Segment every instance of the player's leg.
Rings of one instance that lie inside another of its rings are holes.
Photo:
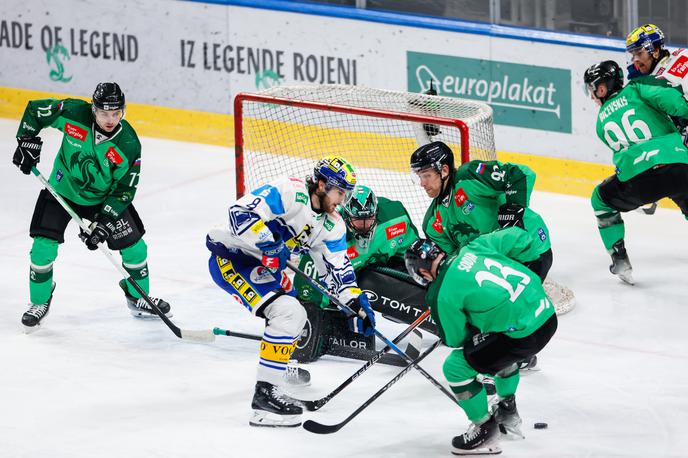
[[[289,360],[306,320],[306,313],[292,292],[286,293],[284,288],[290,288],[285,279],[278,281],[273,274],[252,257],[234,249],[225,250],[222,254],[228,258],[211,255],[209,262],[209,271],[215,283],[233,297],[233,302],[240,303],[253,314],[266,320],[266,326],[261,343],[255,391],[252,403],[254,414],[249,424],[256,426],[297,426],[301,424],[300,416],[303,409],[281,391],[281,387]]]
[[[115,223],[116,229],[108,240],[108,247],[113,250],[119,251],[122,261],[122,265],[135,282],[139,285],[148,296],[150,290],[149,283],[149,271],[147,261],[147,246],[142,237],[145,233],[145,229],[141,220],[133,205],[129,205]],[[133,316],[143,318],[153,318],[158,317],[144,298],[139,293],[127,280],[121,279],[119,285],[123,291],[130,311]],[[170,304],[162,298],[149,296],[152,302],[168,317],[172,317]]]
[[[485,388],[476,378],[479,373],[466,359],[463,350],[453,350],[446,359],[443,368],[443,372],[462,409],[472,423],[469,428],[464,434],[454,437],[452,441],[452,453],[459,455],[486,454],[496,454],[501,452],[498,441],[498,426],[493,415],[489,414],[487,395]]]
[[[29,280],[30,298],[30,308],[22,315],[22,322],[27,332],[37,329],[48,314],[55,284],[53,280],[53,265],[57,257],[59,244],[64,243],[64,233],[71,217],[45,188],[39,193],[30,225],[30,235],[33,239],[30,255],[30,276]]]

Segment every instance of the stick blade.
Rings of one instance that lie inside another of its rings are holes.
[[[343,427],[345,423],[341,423],[333,425],[327,425],[316,422],[312,420],[306,420],[303,424],[303,428],[310,432],[317,434],[329,434],[334,433],[338,431]]]
[[[181,330],[181,338],[185,340],[189,340],[199,342],[214,342],[216,338],[212,330]]]

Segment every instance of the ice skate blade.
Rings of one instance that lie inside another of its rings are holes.
[[[129,311],[133,317],[144,320],[159,319],[159,317],[157,314],[153,313],[144,312],[137,309],[135,310],[129,308]],[[164,315],[169,318],[173,318],[173,315],[171,311]]]
[[[34,326],[27,326],[23,324],[22,323],[23,332],[24,334],[28,335],[33,333],[37,331],[41,328],[41,324],[40,323]]]
[[[613,274],[616,276],[624,283],[632,286],[635,284],[631,273],[620,273],[618,274]]]
[[[469,450],[459,449],[452,447],[452,454],[459,456],[482,455],[492,455],[501,454],[502,452],[501,448],[496,444],[492,445],[486,445]]]
[[[301,425],[301,415],[280,415],[265,411],[254,410],[252,418],[248,421],[250,426],[259,427],[297,427]]]

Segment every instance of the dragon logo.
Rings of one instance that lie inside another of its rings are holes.
[[[54,68],[51,68],[49,75],[52,81],[67,83],[72,80],[72,76],[65,77],[64,72],[64,66],[61,60],[69,60],[70,56],[65,47],[60,43],[56,43],[53,47],[46,50],[46,60],[49,65],[54,65]]]
[[[94,156],[76,153],[72,155],[69,162],[69,168],[73,175],[74,183],[78,186],[80,190],[95,193],[99,193],[99,190],[92,186],[95,182],[95,173],[97,169],[97,162]]]

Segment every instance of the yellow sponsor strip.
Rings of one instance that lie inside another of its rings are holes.
[[[359,167],[373,167],[402,172],[408,172],[407,164],[386,159],[398,151],[410,153],[418,147],[414,140],[376,133],[364,133],[352,138],[346,130],[317,126],[300,125],[276,121],[245,119],[245,132],[254,132],[246,140],[246,147],[261,151],[267,150],[260,142],[264,137],[261,132],[280,132],[281,136],[295,140],[268,152],[296,157],[312,157],[315,151],[320,157],[337,153]],[[185,110],[132,103],[128,103],[126,117],[140,136],[152,137],[230,147],[234,145],[234,123],[231,115]],[[595,163],[539,156],[503,151],[497,151],[499,161],[518,163],[528,165],[537,173],[536,190],[580,196],[589,198],[595,186],[613,173],[613,167]],[[90,96],[81,97],[60,93],[43,92],[23,89],[0,87],[0,117],[15,119],[20,119],[29,100],[48,98],[79,98],[90,101]],[[677,208],[667,199],[662,199],[660,207]],[[381,145],[380,137],[384,137],[382,143],[386,145],[386,150],[382,151],[370,145]],[[455,152],[459,152],[458,145],[450,145]]]
[[[288,363],[291,354],[294,350],[296,346],[296,342],[288,344],[276,344],[261,340],[260,357],[265,360],[272,361],[284,364]]]

